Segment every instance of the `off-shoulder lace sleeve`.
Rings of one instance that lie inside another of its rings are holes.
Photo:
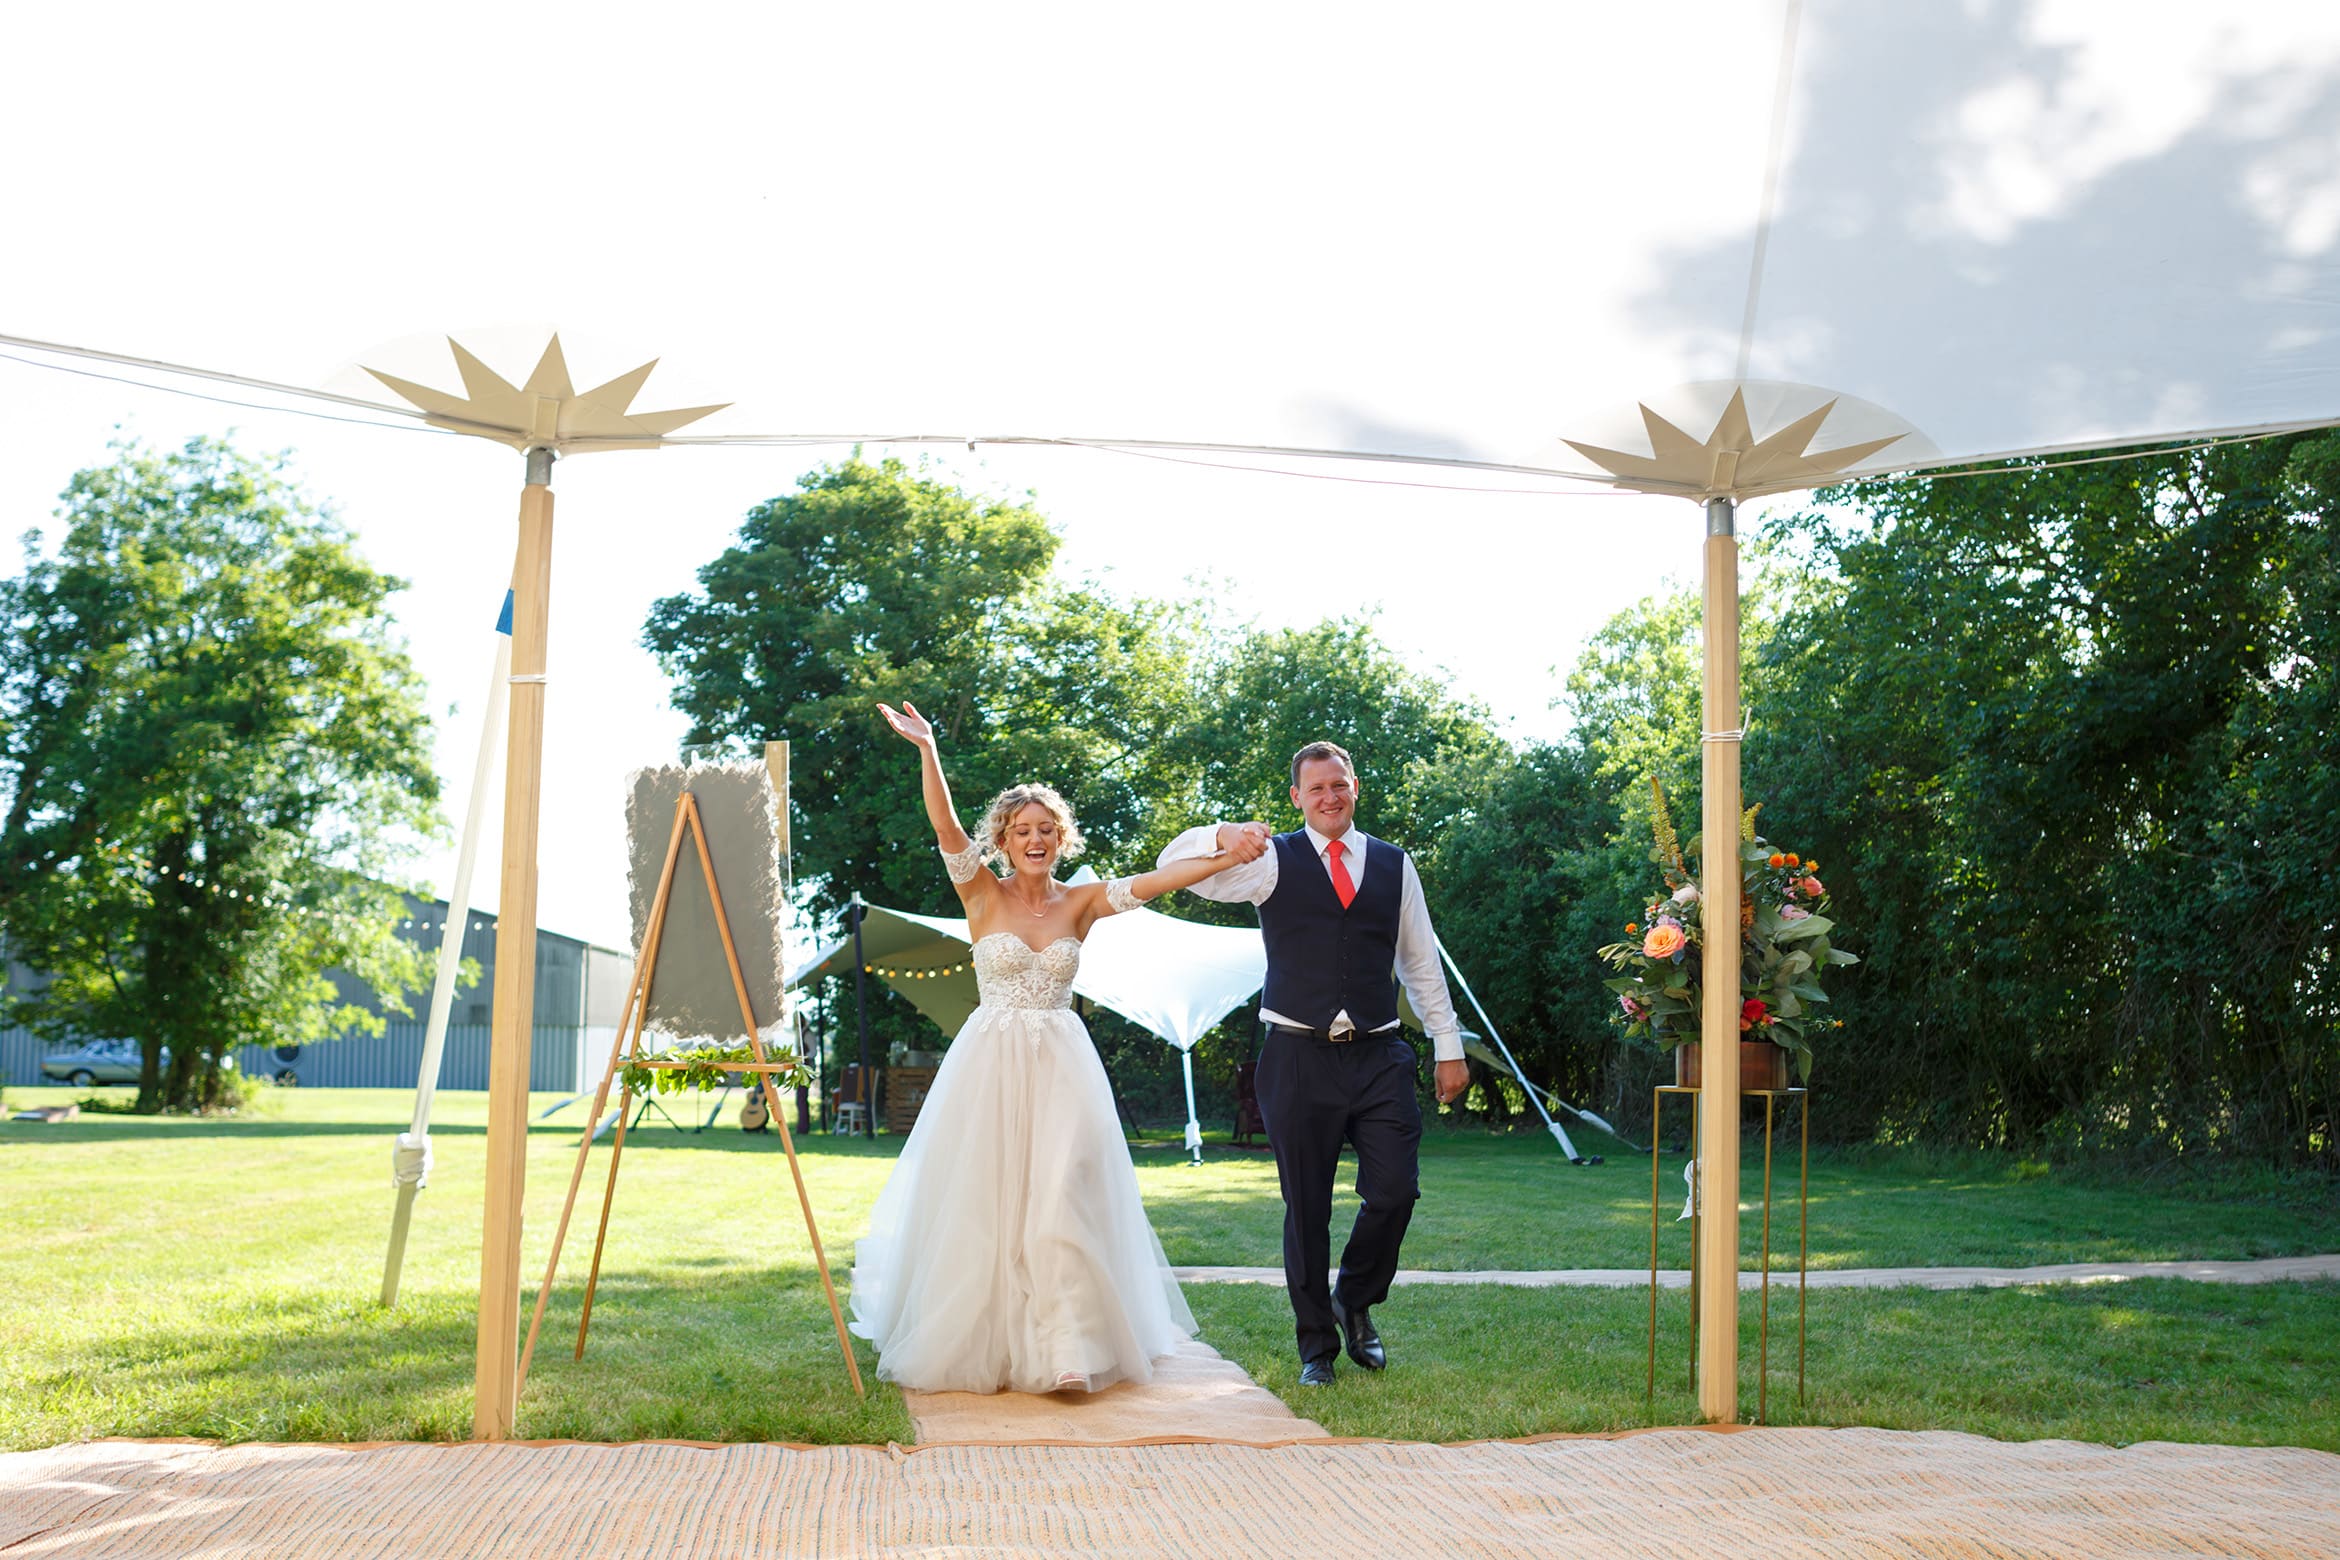
[[[1132,886],[1134,879],[1129,877],[1108,880],[1106,895],[1109,906],[1117,913],[1133,911],[1141,907],[1145,901],[1136,894]]]
[[[982,868],[984,848],[980,841],[971,840],[965,849],[957,852],[940,850],[951,880],[955,884],[963,884],[973,880]]]

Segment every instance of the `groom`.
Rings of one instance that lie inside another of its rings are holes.
[[[1159,863],[1226,853],[1239,863],[1188,889],[1212,899],[1257,905],[1268,960],[1259,1016],[1269,1031],[1256,1071],[1257,1093],[1285,1199],[1284,1268],[1295,1317],[1302,1386],[1331,1385],[1339,1351],[1367,1370],[1383,1369],[1387,1355],[1368,1311],[1386,1297],[1416,1199],[1421,1121],[1415,1087],[1416,1054],[1401,1034],[1395,983],[1401,981],[1433,1039],[1437,1098],[1448,1103],[1468,1087],[1467,1064],[1416,868],[1406,852],[1353,827],[1359,786],[1349,753],[1329,741],[1305,745],[1291,760],[1291,796],[1305,827],[1275,836],[1260,822],[1202,825],[1179,836],[1162,852]],[[1356,1149],[1359,1211],[1337,1272],[1328,1277],[1329,1223],[1336,1169],[1344,1138]]]

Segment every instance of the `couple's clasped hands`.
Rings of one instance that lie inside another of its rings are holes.
[[[1273,836],[1269,826],[1262,822],[1250,822],[1221,824],[1218,829],[1215,842],[1217,850],[1230,856],[1238,863],[1248,863],[1260,859],[1270,847]]]

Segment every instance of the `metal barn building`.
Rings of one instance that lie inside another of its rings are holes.
[[[538,936],[530,1089],[571,1093],[593,1087],[614,1036],[632,967],[632,955],[540,929]],[[385,1032],[302,1046],[244,1046],[234,1053],[239,1070],[305,1087],[415,1087],[429,1002],[429,985],[407,997],[414,1015],[387,1014],[374,993],[341,971],[330,973],[343,997],[387,1018]],[[442,1090],[484,1090],[487,1086],[496,917],[474,911],[464,931],[463,954],[480,966],[480,980],[456,992],[438,1083]],[[25,1029],[0,1029],[0,1084],[40,1084],[39,1062],[46,1048]],[[410,897],[399,935],[435,953],[447,908],[443,900]],[[37,985],[39,976],[10,960],[7,970],[10,991]]]

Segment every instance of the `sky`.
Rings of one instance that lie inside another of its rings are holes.
[[[1699,510],[1572,482],[1376,462],[1284,476],[1097,450],[982,444],[994,433],[1344,449],[1587,471],[1566,437],[1630,447],[1640,404],[1684,405],[1674,387],[1735,377],[1785,385],[1783,407],[1842,401],[1816,448],[1879,425],[1949,453],[2004,452],[2340,415],[2340,7],[2014,0],[1887,8],[1836,0],[1680,0],[1654,6],[1093,6],[529,5],[427,0],[389,10],[227,0],[200,7],[136,1],[12,16],[0,170],[0,334],[346,390],[365,363],[451,384],[438,338],[458,335],[514,379],[557,325],[581,386],[659,358],[640,407],[733,403],[690,432],[954,436],[901,450],[962,486],[1034,496],[1062,533],[1061,568],[1131,595],[1172,596],[1207,578],[1235,616],[1275,626],[1370,610],[1390,644],[1527,739],[1554,734],[1561,676],[1601,621],[1699,568]],[[0,347],[0,525],[39,528],[68,478],[124,434],[159,446],[230,431],[245,450],[284,450],[377,566],[411,581],[393,608],[440,718],[437,761],[454,806],[466,792],[521,477],[520,456],[486,441],[230,406],[15,361]],[[546,928],[624,946],[623,776],[674,756],[683,727],[638,636],[647,608],[722,549],[745,511],[846,449],[835,444],[592,454],[559,466],[539,901]],[[443,851],[415,863],[424,884],[451,875]]]

